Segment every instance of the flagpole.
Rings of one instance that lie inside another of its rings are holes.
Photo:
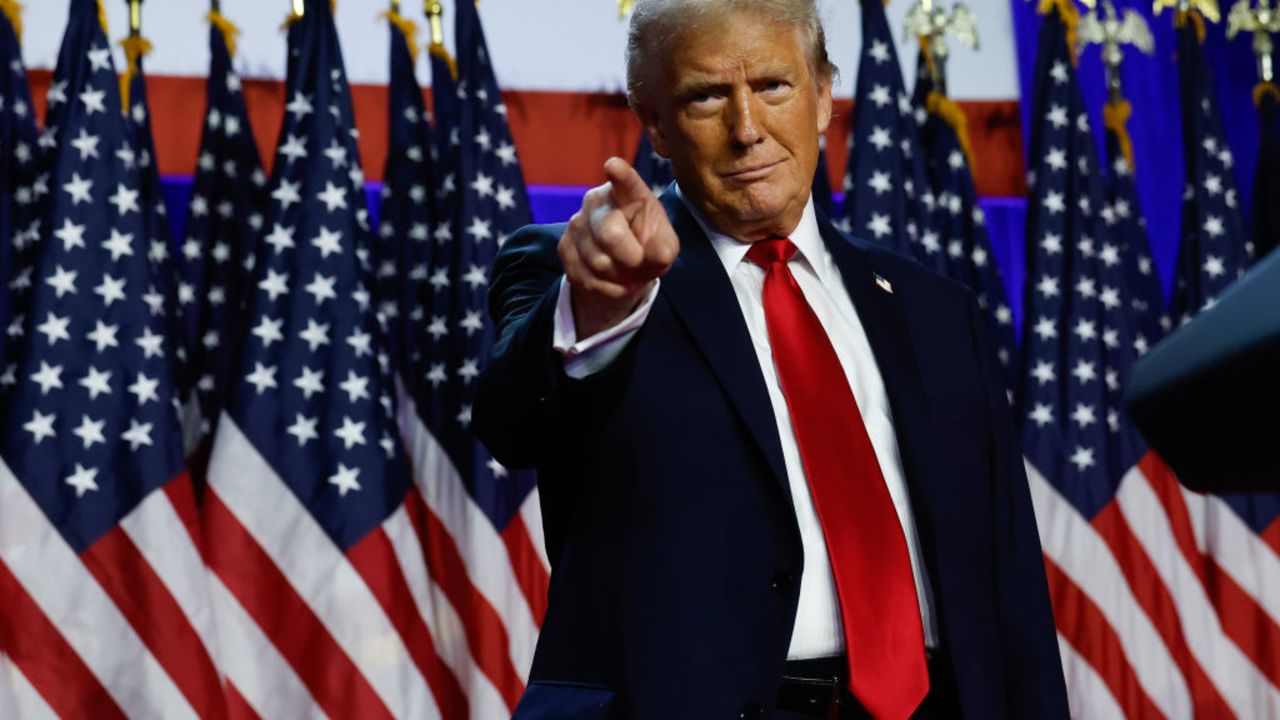
[[[431,36],[431,44],[434,46],[443,46],[444,38],[443,23],[442,19],[443,11],[442,3],[438,0],[426,0],[424,3],[424,12],[429,19]]]
[[[447,65],[451,78],[457,79],[457,67],[455,58],[449,53],[444,44],[443,13],[443,6],[439,0],[424,0],[424,12],[429,20],[431,40],[428,49],[429,53],[440,59]]]
[[[127,0],[129,11],[129,29],[127,37],[120,43],[124,51],[126,59],[125,69],[120,78],[120,97],[123,109],[127,111],[130,106],[130,87],[133,79],[140,71],[140,62],[142,57],[150,52],[152,48],[151,43],[141,35],[141,12],[142,0]]]

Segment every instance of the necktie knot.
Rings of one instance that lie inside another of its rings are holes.
[[[751,262],[766,269],[775,264],[788,262],[798,250],[792,241],[786,238],[776,238],[753,243],[746,256]]]

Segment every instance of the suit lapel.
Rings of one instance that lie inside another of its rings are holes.
[[[764,455],[783,489],[789,495],[786,472],[773,410],[750,336],[736,294],[720,260],[706,235],[674,191],[668,190],[661,199],[681,243],[679,258],[661,279],[660,295],[665,296],[683,323]]]

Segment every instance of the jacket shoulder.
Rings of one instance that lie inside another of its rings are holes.
[[[568,223],[556,223],[554,224],[532,224],[521,227],[509,236],[503,244],[498,254],[497,264],[501,265],[505,259],[509,260],[516,256],[522,256],[530,253],[543,254],[549,251],[554,253],[556,244],[565,231]]]

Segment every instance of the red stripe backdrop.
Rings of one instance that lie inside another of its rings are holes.
[[[503,93],[509,109],[509,121],[528,184],[586,186],[602,182],[601,164],[612,155],[632,158],[641,129],[621,94],[560,92],[512,91]],[[1026,191],[1018,101],[959,101],[969,119],[978,191],[983,196],[1024,196]],[[147,85],[160,170],[164,174],[191,175],[194,171],[200,137],[199,115],[205,106],[205,85],[203,77],[148,76]],[[369,179],[380,179],[387,149],[387,88],[380,85],[351,85],[364,172]],[[265,163],[270,168],[285,105],[283,82],[245,79],[243,85],[253,131]],[[852,103],[849,99],[837,99],[832,127],[828,133],[828,156],[833,188],[842,188]],[[37,111],[43,117],[46,91],[51,81],[51,71],[32,70],[29,75]]]

